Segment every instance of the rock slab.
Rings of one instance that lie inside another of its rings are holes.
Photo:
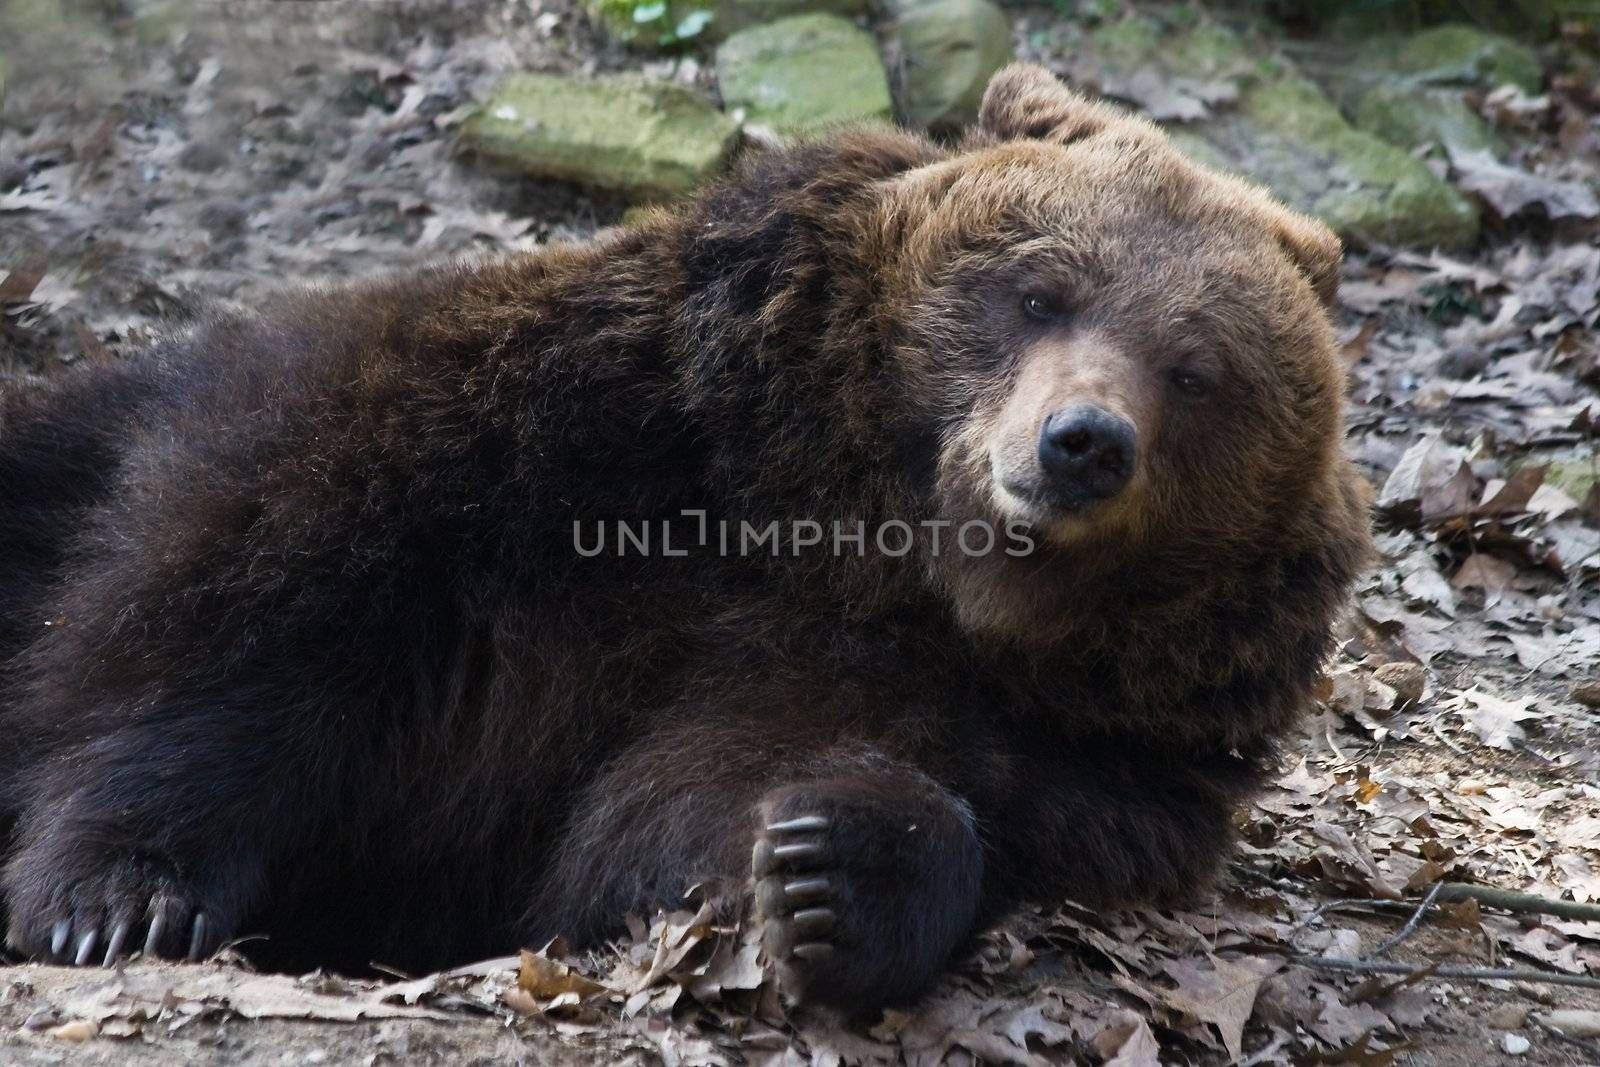
[[[873,36],[846,19],[830,14],[812,14],[788,18],[735,33],[720,45],[716,54],[717,79],[727,110],[742,109],[747,120],[786,134],[805,133],[843,122],[891,119],[892,107],[886,73]]]
[[[896,71],[900,115],[907,124],[941,130],[956,128],[975,119],[984,88],[992,75],[1014,58],[1010,21],[1000,9],[986,0],[926,0],[905,7],[896,21],[898,44]]]
[[[592,80],[523,72],[504,78],[461,128],[464,145],[517,166],[529,173],[648,199],[680,195],[722,168],[738,136],[738,124],[690,89],[629,76]]]
[[[1140,102],[1161,117],[1152,103],[1169,103],[1169,112],[1180,120],[1164,124],[1177,143],[1203,163],[1238,173],[1266,186],[1297,209],[1321,218],[1348,240],[1416,247],[1461,249],[1476,238],[1479,217],[1473,203],[1406,150],[1351,125],[1324,91],[1280,56],[1255,50],[1231,31],[1213,24],[1175,33],[1149,20],[1121,20],[1093,36],[1102,87],[1137,97],[1142,79],[1156,84]]]

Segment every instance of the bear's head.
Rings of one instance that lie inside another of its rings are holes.
[[[1323,633],[1368,545],[1363,484],[1341,454],[1343,375],[1327,313],[1337,282],[1341,245],[1324,224],[1286,209],[1262,189],[1191,162],[1152,124],[1074,94],[1041,68],[1018,65],[997,74],[986,93],[979,124],[957,154],[904,172],[884,184],[874,227],[885,248],[882,306],[892,308],[891,348],[911,420],[938,426],[934,506],[944,519],[1027,524],[1037,545],[1027,556],[949,554],[933,566],[968,629],[1030,643],[1099,639],[1135,615],[1140,636],[1169,641],[1197,611],[1250,614],[1266,589],[1310,615]],[[1224,642],[1231,657],[1250,636],[1233,632]],[[1154,614],[1177,625],[1172,634],[1147,621]]]

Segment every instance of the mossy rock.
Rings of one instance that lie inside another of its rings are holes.
[[[1474,242],[1479,219],[1473,204],[1412,155],[1388,142],[1352,127],[1316,85],[1294,73],[1251,84],[1241,97],[1236,119],[1219,124],[1210,139],[1219,146],[1247,144],[1253,164],[1245,173],[1266,184],[1298,208],[1319,217],[1344,236],[1364,242],[1459,249]]]
[[[1010,20],[996,6],[984,0],[931,0],[905,8],[896,23],[897,53],[897,84],[900,115],[907,124],[935,129],[951,129],[974,120],[989,78],[1014,58]]]
[[[800,133],[850,121],[891,119],[892,107],[886,74],[873,36],[835,14],[801,15],[738,32],[722,43],[716,52],[716,72],[725,107],[742,109],[747,119],[785,133]]]
[[[504,78],[462,126],[464,145],[517,166],[531,174],[614,191],[638,198],[662,198],[684,193],[723,167],[738,135],[737,123],[688,88],[628,76],[591,80],[525,72]]]
[[[218,9],[202,5],[202,0],[130,0],[127,6],[131,30],[141,43],[154,44],[192,28],[198,19],[217,19],[223,15]]]
[[[70,85],[75,92],[91,97],[118,89],[110,68],[99,59],[112,42],[108,23],[85,5],[54,0],[0,0],[0,61],[5,87],[0,89],[0,101],[30,86]]]
[[[849,19],[867,15],[870,10],[869,0],[714,0],[713,9],[715,14],[709,30],[713,36],[720,39],[754,26],[764,25],[795,16],[809,14],[833,14]]]
[[[1574,8],[1591,0],[1365,0],[1355,3],[1350,0],[1276,0],[1279,13],[1295,21],[1314,23],[1323,33],[1359,38],[1378,33],[1415,30],[1441,23],[1466,21],[1493,31],[1533,39],[1545,39],[1553,33],[1559,20]]]
[[[1600,480],[1600,455],[1592,447],[1587,450],[1581,450],[1569,456],[1551,461],[1545,476],[1545,482],[1559,488],[1581,502]]]
[[[1382,37],[1373,39],[1361,49],[1356,63],[1364,69],[1388,71],[1418,83],[1491,89],[1503,84],[1512,84],[1530,94],[1539,93],[1544,75],[1535,50],[1514,39],[1466,25],[1449,23],[1403,38]]]
[[[833,14],[852,19],[871,14],[870,0],[587,0],[588,11],[615,37],[641,50],[669,50],[702,42],[716,42],[742,30],[805,14]]]
[[[1407,149],[1418,149],[1431,145],[1464,150],[1487,151],[1498,157],[1504,155],[1505,146],[1478,112],[1469,105],[1460,90],[1392,82],[1374,87],[1361,96],[1352,110],[1352,122],[1357,128]]]
[[[1203,121],[1166,126],[1180,146],[1207,165],[1236,172],[1265,186],[1294,207],[1323,219],[1346,238],[1367,242],[1457,249],[1473,243],[1477,230],[1477,213],[1472,203],[1405,150],[1352,126],[1325,93],[1280,56],[1258,50],[1224,27],[1209,24],[1174,33],[1150,19],[1128,19],[1090,34],[1094,57],[1111,80],[1154,69],[1175,80],[1235,79],[1241,91],[1233,106],[1219,106]]]

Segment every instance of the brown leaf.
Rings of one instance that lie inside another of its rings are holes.
[[[573,993],[585,998],[610,993],[607,987],[581,974],[564,964],[537,953],[524,950],[520,954],[520,963],[517,979],[517,987],[535,998],[546,1000]]]
[[[1405,891],[1413,893],[1427,887],[1440,880],[1449,870],[1448,866],[1432,860],[1425,860],[1408,878],[1404,886]]]
[[[1131,1011],[1120,1014],[1116,1021],[1089,1040],[1090,1048],[1105,1061],[1104,1067],[1161,1067],[1159,1059],[1160,1047],[1147,1022],[1140,1016]]]
[[[1420,502],[1421,517],[1425,523],[1436,523],[1446,519],[1467,515],[1473,511],[1477,495],[1478,480],[1467,463],[1462,461],[1446,480],[1425,486]]]
[[[1481,906],[1476,898],[1469,897],[1458,901],[1438,904],[1439,912],[1445,925],[1474,932],[1481,928]]]
[[[1183,958],[1170,961],[1164,966],[1165,973],[1177,982],[1176,988],[1157,991],[1157,995],[1171,1007],[1184,1015],[1215,1027],[1232,1059],[1237,1060],[1242,1054],[1243,1029],[1252,1012],[1261,983],[1282,967],[1282,961],[1258,957],[1245,957],[1235,960],[1209,956]]]
[[[1330,1065],[1354,1065],[1358,1067],[1391,1067],[1397,1054],[1415,1047],[1410,1043],[1403,1043],[1387,1049],[1372,1047],[1373,1031],[1368,1031],[1352,1042],[1331,1052],[1315,1052],[1300,1060],[1301,1064]]]
[[[1477,553],[1468,557],[1451,580],[1452,586],[1458,589],[1480,588],[1491,594],[1502,593],[1516,576],[1517,568],[1514,564],[1483,553]]]
[[[1441,442],[1437,436],[1424,436],[1411,445],[1402,455],[1385,481],[1375,502],[1378,509],[1412,521],[1421,517],[1421,508],[1425,495],[1436,490],[1456,474],[1464,456],[1463,452]]]
[[[1340,346],[1339,355],[1346,368],[1351,369],[1368,355],[1371,345],[1371,341],[1378,329],[1381,321],[1379,317],[1373,316],[1364,319],[1359,328],[1346,340]]]
[[[1380,899],[1399,900],[1404,897],[1379,869],[1370,851],[1342,828],[1324,821],[1315,821],[1308,826],[1311,834],[1319,843],[1310,856],[1326,879],[1336,885],[1355,889]]]
[[[1523,467],[1496,487],[1476,509],[1477,514],[1494,516],[1523,511],[1542,484],[1549,468],[1548,464]]]
[[[21,304],[29,302],[35,288],[43,278],[48,268],[47,262],[41,258],[24,263],[9,272],[0,281],[0,307],[13,304]]]

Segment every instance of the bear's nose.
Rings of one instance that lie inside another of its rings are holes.
[[[1133,472],[1137,432],[1131,422],[1094,405],[1082,404],[1058,410],[1047,417],[1041,430],[1038,448],[1040,464],[1054,491],[1066,504],[1079,504],[1113,496],[1127,484]]]

